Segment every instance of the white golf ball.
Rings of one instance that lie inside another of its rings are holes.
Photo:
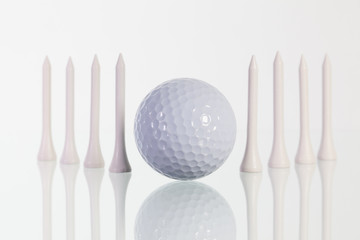
[[[158,240],[162,239],[181,240],[212,240],[216,239],[221,240],[236,240],[236,226],[233,213],[229,205],[226,201],[218,192],[206,185],[196,182],[174,182],[166,185],[153,192],[144,202],[138,212],[135,225],[135,240]]]
[[[150,92],[142,102],[137,112],[135,122],[135,137],[137,146],[140,153],[147,163],[157,171],[171,178],[183,180],[187,180],[199,178],[207,175],[213,172],[221,166],[227,158],[231,152],[236,138],[236,121],[234,113],[227,99],[214,87],[202,81],[188,78],[169,80],[160,85]]]

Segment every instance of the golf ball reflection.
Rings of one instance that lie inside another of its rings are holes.
[[[139,211],[137,216],[135,230],[135,240],[161,240],[165,239],[178,240],[236,240],[236,231],[234,215],[230,207],[226,201],[217,191],[206,185],[196,182],[175,182],[161,187],[153,192],[144,202]]]

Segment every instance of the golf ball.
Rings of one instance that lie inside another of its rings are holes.
[[[217,239],[232,240],[236,240],[236,227],[233,213],[229,205],[223,197],[216,191],[207,185],[196,182],[176,182],[165,185],[156,190],[145,200],[137,214],[135,226],[135,240],[158,240],[162,239],[181,240],[201,240],[212,240]]]
[[[207,175],[213,172],[221,166],[227,158],[231,152],[236,138],[236,121],[234,113],[227,99],[214,87],[202,81],[188,78],[181,78],[168,81],[160,85],[150,92],[141,103],[136,115],[134,132],[137,146],[140,153],[146,162],[153,168],[160,173],[171,178],[183,180],[196,179]]]

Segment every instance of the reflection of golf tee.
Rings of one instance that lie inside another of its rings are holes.
[[[115,117],[116,125],[116,138],[114,154],[110,167],[109,172],[115,172],[119,173],[124,172],[131,172],[131,168],[127,157],[125,145],[125,66],[123,58],[120,53],[116,67],[116,92],[115,97],[116,119]]]
[[[99,205],[100,197],[100,193],[101,185],[104,173],[104,169],[102,168],[84,168],[84,172],[88,186],[89,191],[91,216],[91,232],[92,240],[99,240],[100,238],[100,203]]]
[[[317,165],[313,164],[298,164],[298,162],[295,166],[298,177],[299,182],[300,194],[300,230],[299,239],[302,240],[307,240],[308,238],[309,215],[309,195],[311,183],[314,172],[315,166]]]
[[[269,167],[274,168],[289,168],[290,164],[285,147],[284,139],[283,112],[283,104],[284,106],[283,97],[283,62],[279,53],[278,52],[274,61],[274,93],[274,134],[272,152],[269,161]]]
[[[287,168],[269,168],[269,174],[273,190],[273,194],[274,208],[273,212],[274,216],[274,233],[273,231],[274,240],[282,240],[283,238],[283,226],[284,218],[283,220],[284,200],[284,194],[287,181],[289,173],[289,169]]]
[[[336,161],[318,161],[318,164],[321,177],[322,185],[322,207],[323,205],[322,212],[322,239],[325,240],[331,240],[332,218],[332,186],[334,173],[336,165]]]
[[[257,210],[258,194],[260,185],[262,178],[262,173],[253,173],[241,172],[240,175],[243,185],[245,193],[247,206],[247,212],[248,234],[248,239],[251,240],[257,240]]]
[[[127,173],[110,173],[109,175],[113,186],[114,192],[115,201],[116,213],[116,240],[125,240],[125,204],[127,187],[131,177],[131,173],[129,172]]]
[[[247,139],[247,143],[246,148],[245,155],[242,161],[240,169],[243,172],[262,172],[262,166],[259,155],[258,151],[257,138],[257,94],[258,70],[256,62],[255,56],[253,56],[249,68],[249,75],[248,98],[248,118]]]
[[[66,232],[67,240],[74,240],[75,238],[75,185],[78,172],[79,168],[79,164],[61,164],[60,167],[61,171],[63,175],[65,187],[66,197]]]
[[[99,122],[100,100],[100,67],[97,56],[95,56],[93,61],[92,68],[92,72],[91,95],[91,106],[90,139],[88,149],[84,163],[84,168],[100,168],[104,167],[104,162],[100,146],[99,137]]]
[[[38,154],[38,161],[56,161],[56,154],[54,150],[51,133],[51,68],[50,63],[48,57],[46,57],[43,64],[43,108],[42,135],[41,145]]]
[[[52,200],[51,201],[52,189],[52,183],[54,172],[56,166],[56,162],[54,161],[38,161],[38,166],[40,174],[42,186],[43,198],[43,239],[46,240],[51,240],[52,238],[52,208],[51,204]]]

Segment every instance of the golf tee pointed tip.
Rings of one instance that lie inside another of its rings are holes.
[[[336,160],[337,156],[335,149],[333,140],[332,127],[332,90],[331,86],[332,82],[331,68],[330,59],[326,53],[323,64],[323,71],[322,75],[323,81],[323,97],[322,99],[323,103],[322,108],[323,106],[322,127],[322,138],[320,148],[318,154],[318,158],[321,160]]]
[[[98,68],[99,66],[99,62],[97,54],[95,54],[93,60],[92,64],[92,68]]]
[[[99,61],[97,55],[95,55],[93,60],[91,69],[92,79],[94,81],[99,81],[100,75],[99,77],[100,73],[100,66]]]
[[[44,60],[42,70],[43,76],[43,94],[45,94],[49,96],[50,98],[51,94],[51,66],[50,61],[47,55]],[[47,98],[46,100],[48,100]]]
[[[68,60],[66,68],[67,73],[68,72],[73,72],[74,70],[73,62],[71,57],[69,57]]]
[[[324,57],[323,66],[330,66],[331,64],[330,59],[328,54],[326,53]]]
[[[299,64],[299,69],[300,73],[302,71],[307,71],[307,64],[304,56],[302,54],[301,56],[300,65]]]
[[[118,58],[116,66],[117,69],[123,69],[125,67],[124,58],[123,60],[123,55],[120,53],[118,57]]]
[[[241,172],[262,172],[262,166],[259,155],[258,151],[257,136],[257,109],[258,75],[258,71],[255,56],[253,56],[250,63],[249,67],[248,86],[248,116],[247,139],[247,143],[245,152],[244,157],[241,164],[240,169]]]
[[[276,56],[274,60],[274,65],[282,65],[283,63],[281,55],[279,51],[277,51],[276,54]]]
[[[91,85],[92,91],[92,103],[96,104],[99,102],[100,86],[100,66],[97,55],[95,55],[92,63],[91,70],[91,77],[92,87]],[[94,100],[96,101],[93,101]]]
[[[43,68],[50,68],[50,64],[51,66],[50,61],[48,56],[47,56],[45,56],[43,63]]]
[[[249,71],[253,70],[257,70],[257,68],[258,68],[256,59],[255,55],[252,55],[251,61],[249,67]]]

